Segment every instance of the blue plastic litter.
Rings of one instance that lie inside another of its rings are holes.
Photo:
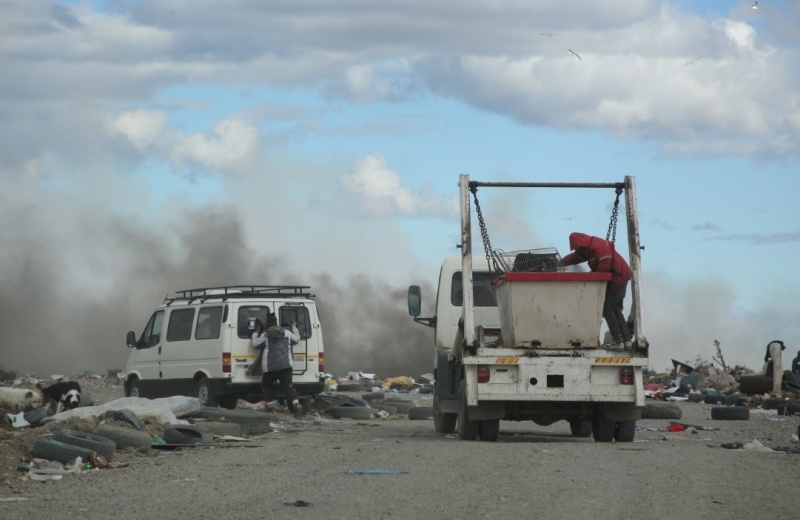
[[[347,475],[390,475],[407,474],[411,472],[407,471],[397,470],[373,469],[362,469],[356,471],[348,470]]]

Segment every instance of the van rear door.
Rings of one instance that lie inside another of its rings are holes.
[[[281,325],[287,326],[293,322],[296,323],[301,339],[299,343],[293,347],[294,367],[293,375],[303,375],[310,371],[312,376],[316,377],[319,360],[318,351],[318,341],[314,334],[311,314],[305,303],[284,302],[278,311],[278,318]]]

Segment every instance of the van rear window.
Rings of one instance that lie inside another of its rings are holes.
[[[492,287],[491,273],[487,272],[473,272],[473,302],[476,307],[497,307],[497,302],[495,293]],[[462,274],[460,271],[453,274],[451,285],[451,305],[459,307],[463,305],[462,282]]]
[[[253,332],[255,320],[259,320],[266,328],[267,316],[271,311],[270,307],[265,305],[260,306],[256,305],[239,307],[237,314],[237,333],[239,338],[250,338]]]
[[[173,309],[170,314],[166,340],[169,342],[180,341],[187,341],[191,338],[192,326],[194,319],[195,309],[191,308],[185,309]]]

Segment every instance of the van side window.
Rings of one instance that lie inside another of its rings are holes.
[[[223,308],[219,305],[214,307],[204,307],[199,309],[198,316],[197,325],[195,333],[195,339],[214,339],[219,338],[221,325],[222,312]]]
[[[312,330],[308,308],[302,305],[285,305],[279,309],[279,323],[283,326],[287,326],[293,321],[297,322],[297,326],[301,339],[305,340],[310,338],[312,334]]]
[[[491,273],[485,272],[473,272],[473,302],[476,307],[497,307],[496,296],[491,284]],[[461,272],[457,272],[452,275],[451,290],[451,305],[458,307],[463,306],[462,281],[462,276]]]
[[[153,314],[140,339],[141,348],[151,348],[159,345],[161,341],[161,337],[163,325],[163,322],[165,311],[159,310]]]
[[[239,307],[237,314],[237,333],[239,338],[251,338],[253,331],[251,324],[258,318],[264,325],[266,328],[267,316],[271,311],[269,306],[261,306],[253,305]]]
[[[170,315],[166,339],[168,342],[181,341],[186,341],[191,338],[192,324],[194,320],[195,309],[191,308],[185,309],[173,309]]]

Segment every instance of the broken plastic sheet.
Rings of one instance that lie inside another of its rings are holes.
[[[117,399],[104,404],[88,407],[80,407],[51,416],[41,422],[45,424],[60,421],[75,417],[82,418],[96,417],[110,411],[130,410],[139,417],[155,417],[160,424],[188,424],[188,422],[177,419],[198,412],[203,408],[196,397],[176,396],[163,398],[151,399],[132,397],[126,397]]]

